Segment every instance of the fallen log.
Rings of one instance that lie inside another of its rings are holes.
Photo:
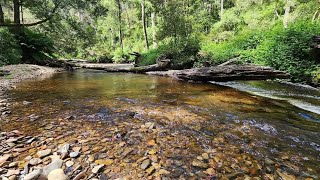
[[[243,80],[259,80],[274,79],[278,78],[279,79],[287,78],[290,76],[285,72],[276,70],[270,67],[263,66],[249,65],[227,65],[225,66],[221,66],[209,67],[199,68],[180,70],[158,71],[152,72],[147,72],[147,74],[152,75],[166,76],[175,78],[181,80],[200,81],[204,82],[211,81],[217,81],[222,82],[226,81]]]
[[[109,72],[126,72],[139,73],[143,73],[155,71],[159,71],[166,70],[166,68],[161,66],[162,65],[155,64],[153,65],[145,66],[135,67],[129,68],[131,69],[125,68],[111,68],[113,67],[108,68],[104,68],[103,70]]]

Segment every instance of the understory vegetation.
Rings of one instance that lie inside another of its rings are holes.
[[[92,62],[105,63],[129,63],[134,61],[133,52],[139,52],[142,57],[138,63],[142,65],[154,64],[158,57],[172,59],[172,68],[177,69],[217,65],[232,59],[237,59],[238,63],[251,63],[271,66],[277,69],[288,71],[292,77],[292,81],[319,84],[319,51],[310,47],[314,36],[320,36],[320,26],[319,21],[320,13],[318,0],[195,0],[188,1],[180,0],[161,1],[157,0],[115,0],[87,1],[81,0],[61,1],[51,0],[47,1],[27,0],[21,1],[17,0],[7,1],[0,3],[0,65],[22,63],[30,63],[45,64],[51,59],[85,59]],[[22,11],[14,11],[17,1]],[[19,18],[15,18],[17,13]]]

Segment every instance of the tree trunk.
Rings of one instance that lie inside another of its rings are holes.
[[[221,20],[224,12],[224,0],[221,0],[220,7],[221,11],[220,9],[220,18]]]
[[[14,23],[17,24],[21,24],[20,19],[20,0],[13,0],[14,12]]]
[[[180,80],[195,81],[200,81],[204,82],[213,81],[221,82],[239,80],[263,80],[281,78],[287,78],[290,76],[285,72],[276,70],[270,67],[259,66],[253,65],[229,65],[225,66],[219,66],[211,67],[197,68],[181,70],[158,71],[146,73],[152,75],[167,76],[172,77]]]
[[[112,48],[113,50],[114,48],[114,32],[113,28],[110,28],[110,44]]]
[[[141,0],[141,5],[142,21],[143,29],[145,41],[145,45],[147,50],[149,50],[149,45],[147,31],[146,26],[145,11],[145,4],[144,0]]]
[[[129,30],[131,30],[131,23],[128,11],[129,7],[129,5],[127,4],[125,4],[125,12],[128,26]]]
[[[154,12],[151,13],[152,27],[153,42],[153,48],[157,48],[158,44],[157,43],[157,39],[156,35],[157,37],[156,32],[156,13]]]
[[[21,0],[20,3],[21,15],[21,19],[23,25],[24,23],[24,18],[23,5],[23,0]]]
[[[119,0],[117,0],[118,10],[118,15],[119,31],[119,44],[121,48],[123,54],[123,44],[122,29],[122,18],[121,13],[122,15],[121,1]]]
[[[4,23],[4,14],[1,4],[0,5],[0,23]]]
[[[283,24],[284,28],[287,28],[288,26],[288,24],[290,16],[290,12],[292,4],[291,0],[286,0],[286,4],[284,8],[285,10],[285,11],[283,19]]]

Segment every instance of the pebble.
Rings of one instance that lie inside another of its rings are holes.
[[[148,176],[152,174],[154,172],[155,168],[152,166],[150,167],[146,170],[146,172]]]
[[[81,148],[82,147],[75,147],[71,149],[75,152],[80,152]]]
[[[30,160],[29,163],[30,165],[34,166],[39,164],[43,161],[42,160],[38,158],[34,158]]]
[[[43,175],[48,176],[48,174],[52,171],[56,169],[60,169],[62,167],[63,161],[59,159],[57,160],[52,161],[52,162],[43,168]]]
[[[20,171],[21,170],[8,170],[7,174],[4,176],[8,177],[14,175],[19,175]]]
[[[86,171],[84,171],[80,172],[78,175],[77,174],[73,180],[78,180],[83,179],[86,175]]]
[[[92,171],[93,174],[96,174],[101,171],[104,166],[103,163],[102,165],[98,165],[93,168]]]
[[[142,162],[140,167],[142,167],[140,168],[144,170],[148,168],[151,163],[150,159],[147,159]]]
[[[10,180],[17,180],[17,175],[13,175],[8,178]]]
[[[88,158],[89,163],[90,162],[94,162],[95,160],[94,156],[93,155],[89,155]]]
[[[51,171],[48,176],[48,180],[69,180],[68,176],[65,175],[63,169],[56,169],[52,171]]]
[[[42,158],[47,156],[51,154],[52,152],[52,150],[50,149],[45,149],[47,150],[38,151],[37,154],[39,158]]]
[[[24,177],[24,180],[34,180],[39,179],[37,178],[41,175],[42,171],[41,169],[36,169],[38,170],[35,170],[28,174]]]
[[[28,101],[23,101],[23,105],[29,105],[33,103]]]
[[[209,157],[208,153],[203,153],[202,156],[203,159],[208,160],[209,158]]]
[[[62,154],[64,153],[68,153],[68,152],[70,148],[70,144],[65,144],[57,151]]]
[[[198,160],[194,160],[192,163],[192,166],[197,167],[204,168],[208,168],[208,164]]]
[[[17,167],[18,166],[18,162],[13,162],[9,164],[8,167],[10,168]]]
[[[97,160],[96,159],[95,164],[102,165],[102,164],[107,166],[113,164],[113,160],[111,159],[102,160],[100,159],[101,160]]]
[[[72,158],[75,158],[79,156],[80,153],[78,152],[72,152],[68,155]]]
[[[158,161],[158,157],[155,155],[151,155],[150,158],[152,162],[157,162]]]
[[[272,165],[276,163],[272,160],[268,158],[267,159],[266,157],[265,162],[267,165]]]
[[[70,167],[74,165],[74,162],[72,161],[67,161],[66,164],[67,167]]]

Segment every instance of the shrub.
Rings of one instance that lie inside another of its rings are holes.
[[[199,51],[200,47],[198,40],[191,38],[190,39],[186,39],[180,40],[176,42],[172,41],[170,41],[166,44],[160,46],[156,49],[151,50],[143,54],[142,55],[142,61],[138,64],[141,65],[147,65],[154,64],[156,63],[156,59],[160,56],[164,56],[167,58],[172,60],[172,68],[175,69],[181,69],[188,68],[192,67],[196,60],[196,56]]]
[[[250,54],[251,58],[258,62],[274,67],[280,70],[284,70],[289,72],[292,76],[292,80],[297,81],[306,81],[310,82],[312,78],[312,72],[316,70],[317,66],[315,61],[312,57],[310,51],[310,44],[312,36],[320,34],[320,28],[319,24],[304,21],[300,21],[290,25],[287,29],[284,29],[281,24],[277,25],[270,31],[266,33],[266,37],[264,41],[258,45],[255,51]]]
[[[277,24],[269,30],[249,31],[243,31],[237,34],[232,38],[226,41],[219,43],[213,42],[203,45],[201,49],[201,53],[204,57],[208,57],[212,60],[212,64],[219,64],[233,58],[238,57],[247,62],[253,62],[257,64],[261,64],[268,65],[277,69],[287,71],[292,77],[292,81],[306,81],[311,82],[313,74],[318,66],[315,60],[310,53],[310,45],[312,36],[320,34],[320,28],[319,23],[314,23],[306,21],[298,21],[285,29],[281,23]]]
[[[10,33],[10,31],[6,28],[0,28],[0,66],[1,66],[9,64],[16,64],[20,63],[22,55],[22,51],[19,45],[17,40],[15,39],[14,35]]]
[[[54,48],[54,43],[52,39],[45,35],[41,33],[25,28],[24,28],[20,34],[18,39],[19,39],[20,44],[22,51],[22,62],[36,64],[42,65],[46,64],[46,61],[51,59],[53,58]]]

